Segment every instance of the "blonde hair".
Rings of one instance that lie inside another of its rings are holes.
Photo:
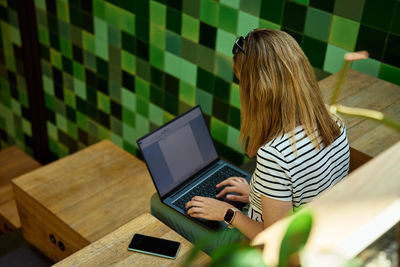
[[[323,102],[320,90],[313,71],[308,60],[295,40],[288,34],[281,31],[262,29],[256,29],[249,33],[243,43],[243,48],[246,54],[240,52],[235,54],[233,62],[234,73],[239,80],[241,107],[241,122],[240,137],[244,151],[251,157],[255,156],[259,148],[269,141],[286,133],[292,133],[293,139],[293,145],[295,149],[294,131],[297,126],[302,126],[306,134],[317,149],[330,145],[340,133],[340,129]]]

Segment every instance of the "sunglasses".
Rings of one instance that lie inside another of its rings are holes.
[[[246,53],[243,48],[243,43],[245,39],[247,36],[246,34],[246,37],[240,36],[235,42],[232,49],[232,52],[234,55],[240,52],[243,52],[246,56]]]

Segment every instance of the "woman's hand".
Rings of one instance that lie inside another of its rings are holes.
[[[227,210],[234,207],[232,205],[226,202],[218,200],[211,198],[199,196],[194,196],[192,200],[186,203],[187,213],[189,216],[199,218],[216,221],[223,221]]]
[[[228,200],[237,201],[245,203],[249,203],[249,193],[250,189],[246,179],[239,177],[231,177],[216,185],[217,189],[218,188],[225,186],[227,186],[216,195],[217,199],[225,195],[225,193]],[[228,193],[233,193],[231,192],[240,194],[241,195],[227,194]]]

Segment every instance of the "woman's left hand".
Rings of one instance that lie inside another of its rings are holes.
[[[192,200],[186,203],[187,213],[189,216],[199,218],[216,221],[223,221],[226,211],[230,208],[234,208],[231,204],[215,199],[206,197],[198,196],[194,196]]]

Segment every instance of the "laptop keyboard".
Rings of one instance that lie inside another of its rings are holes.
[[[219,170],[194,188],[173,203],[173,204],[182,209],[186,210],[185,204],[189,201],[195,196],[201,196],[215,198],[216,194],[223,188],[216,188],[217,184],[230,177],[237,176],[241,177],[243,174],[239,172],[228,166],[225,166]]]

